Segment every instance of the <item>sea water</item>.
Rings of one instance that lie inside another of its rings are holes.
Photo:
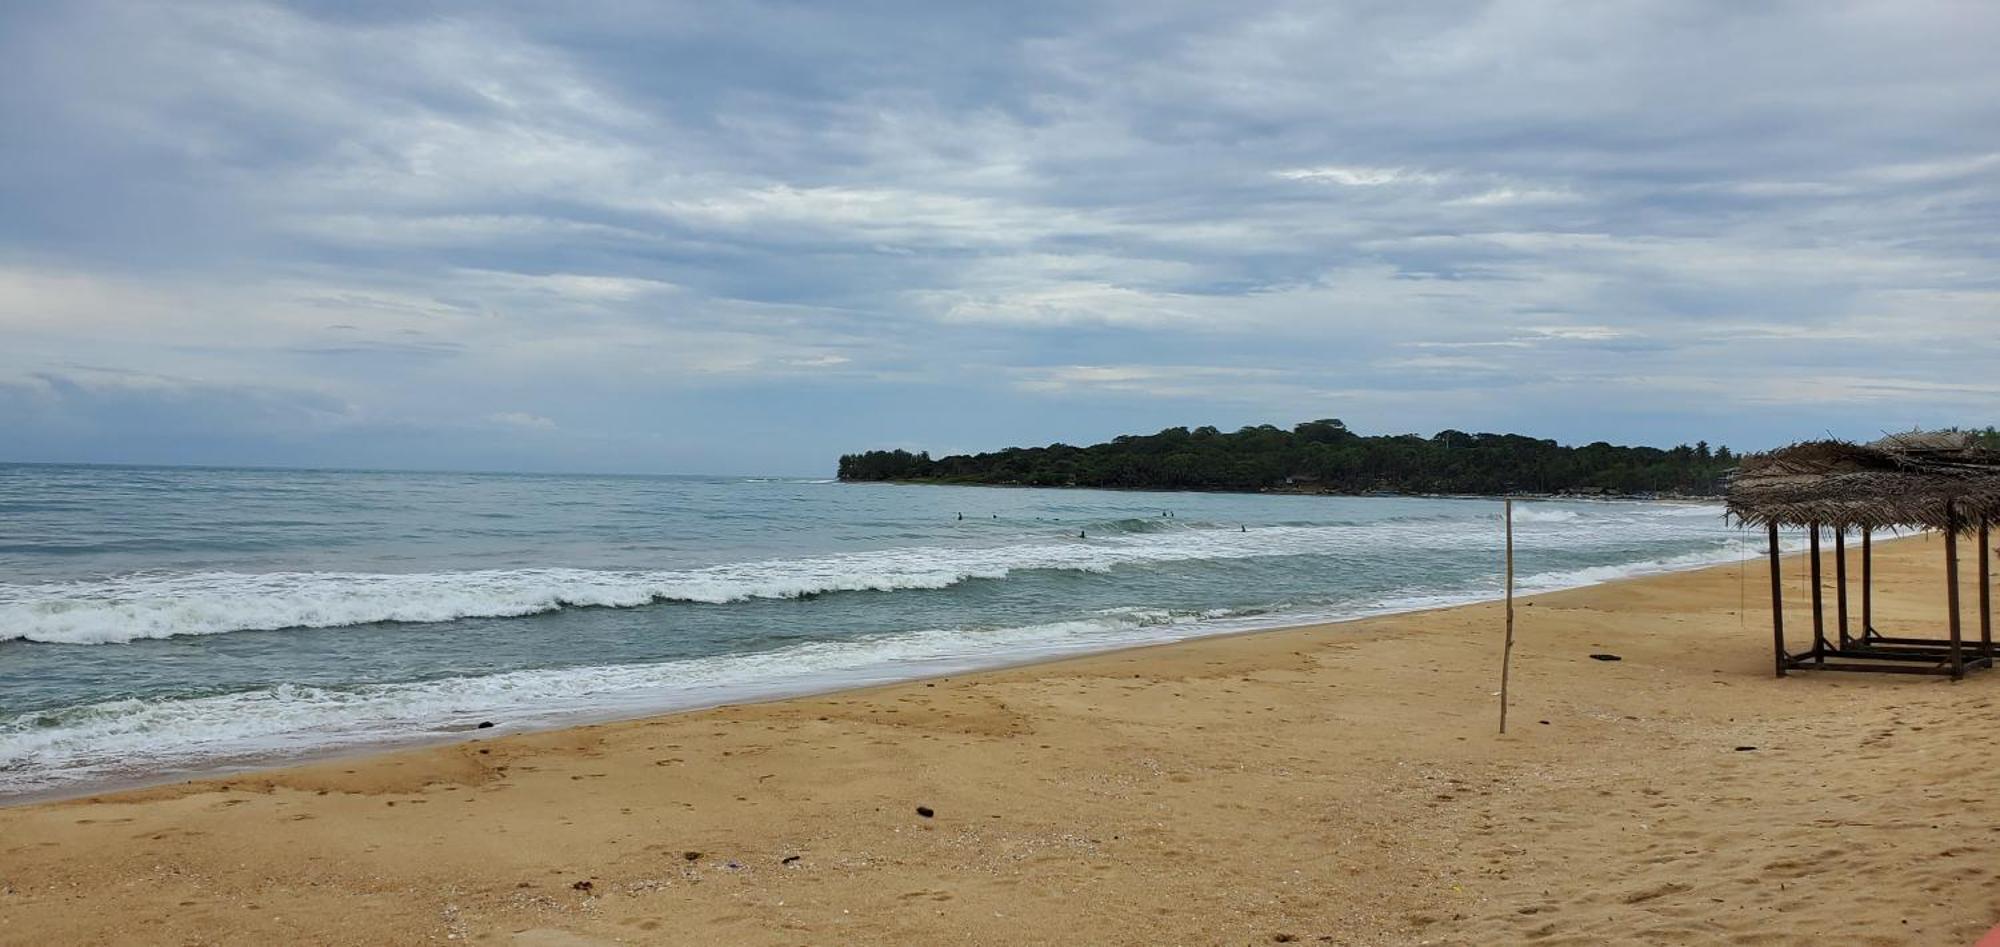
[[[438,739],[491,723],[506,731],[967,671],[1058,655],[1492,598],[1501,591],[1501,505],[1494,500],[1167,493],[856,484],[809,478],[647,477],[0,465],[0,798],[176,777],[345,749]],[[1539,591],[1743,557],[1747,546],[1716,505],[1636,502],[1531,502],[1516,506],[1518,586]]]

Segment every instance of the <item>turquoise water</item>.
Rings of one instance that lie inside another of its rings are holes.
[[[506,730],[953,672],[1089,650],[1472,600],[1499,594],[1500,504],[1486,500],[1192,494],[907,486],[774,478],[616,477],[0,465],[0,796],[173,776],[329,750],[437,738],[491,721]],[[1744,547],[1714,505],[1535,502],[1517,507],[1520,586],[1539,590],[1739,557]]]

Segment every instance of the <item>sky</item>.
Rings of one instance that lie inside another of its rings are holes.
[[[842,451],[895,446],[944,453],[1156,431],[1339,418],[1362,433],[1508,431],[1578,443],[1717,443],[1751,451],[1805,438],[2000,421],[2000,5],[1987,2],[1401,2],[1063,3],[0,2],[0,461],[237,464],[561,471],[827,474]]]

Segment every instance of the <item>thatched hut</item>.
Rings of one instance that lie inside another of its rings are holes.
[[[1745,459],[1729,485],[1728,514],[1744,525],[1765,527],[1769,540],[1776,674],[1782,677],[1792,668],[1961,675],[1969,668],[1993,666],[1990,530],[2000,519],[2000,453],[1975,447],[1967,436],[1949,432],[1897,435],[1866,445],[1835,441],[1807,442]],[[1876,529],[1934,529],[1944,536],[1949,634],[1944,638],[1882,636],[1873,626],[1871,538]],[[1781,527],[1809,530],[1813,637],[1811,648],[1794,654],[1785,647],[1779,539]],[[1958,538],[1976,534],[1978,546],[1978,642],[1965,641],[1960,616]],[[1830,530],[1835,542],[1836,600],[1835,639],[1827,637],[1821,582],[1821,536]],[[1859,533],[1861,549],[1861,609],[1858,633],[1849,624],[1846,538],[1851,531]]]

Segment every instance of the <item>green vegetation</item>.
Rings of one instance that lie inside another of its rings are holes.
[[[1530,437],[1446,430],[1428,438],[1417,435],[1365,436],[1353,433],[1339,420],[1318,420],[1297,425],[1290,431],[1264,424],[1226,433],[1212,427],[1170,428],[1153,435],[1129,435],[1085,448],[1061,444],[941,458],[900,450],[844,455],[839,462],[839,478],[849,481],[918,481],[947,483],[1182,490],[1495,494],[1504,493],[1674,493],[1703,496],[1721,492],[1723,476],[1737,461],[1726,446],[1712,451],[1706,442],[1669,449],[1614,446],[1603,441],[1576,448]]]

